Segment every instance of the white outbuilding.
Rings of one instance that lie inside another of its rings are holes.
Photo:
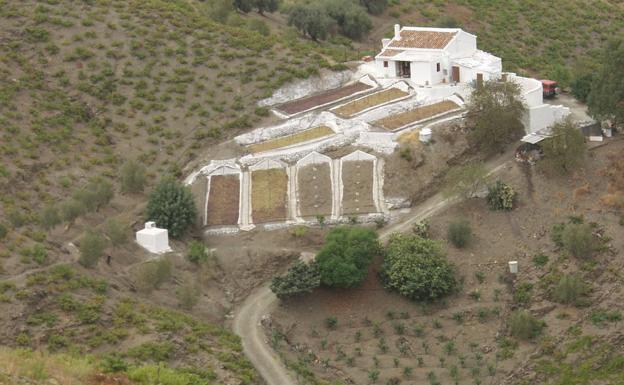
[[[152,253],[159,254],[171,251],[168,240],[168,230],[166,229],[157,228],[155,222],[145,222],[145,228],[137,232],[136,233],[136,240],[138,244],[147,250]]]

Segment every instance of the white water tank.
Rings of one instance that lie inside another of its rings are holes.
[[[145,228],[137,232],[136,233],[136,240],[138,244],[147,250],[152,253],[159,254],[171,251],[168,241],[168,230],[166,229],[157,228],[155,222],[145,222]]]
[[[508,262],[509,266],[510,273],[515,274],[519,273],[518,272],[518,261],[510,261]]]
[[[432,135],[432,130],[429,128],[425,128],[421,130],[419,134],[419,140],[424,143],[428,143],[431,139]]]

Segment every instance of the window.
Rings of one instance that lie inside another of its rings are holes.
[[[437,72],[440,72],[441,71],[441,67],[440,63],[437,63]]]
[[[384,61],[383,64],[385,69],[386,68],[388,67],[388,61]]]

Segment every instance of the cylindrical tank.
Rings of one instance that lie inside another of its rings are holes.
[[[424,143],[428,143],[431,139],[432,135],[432,130],[429,128],[425,128],[421,130],[419,134],[419,140]]]
[[[519,273],[518,272],[518,261],[510,261],[508,262],[509,266],[510,273],[515,274]]]

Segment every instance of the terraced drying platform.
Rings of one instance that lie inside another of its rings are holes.
[[[292,115],[313,109],[317,107],[332,103],[360,92],[373,88],[373,86],[359,82],[357,83],[323,92],[318,94],[306,97],[289,102],[277,107],[277,110],[285,113],[288,115]]]
[[[206,217],[208,226],[222,225],[234,225],[238,224],[239,214],[240,180],[238,175],[212,175],[210,181],[209,193]]]
[[[251,193],[252,209],[252,218],[254,223],[262,223],[286,220],[288,216],[288,176],[285,169],[268,169],[255,171],[251,172],[251,183],[252,189]]]
[[[318,139],[332,135],[335,132],[330,128],[326,126],[320,126],[302,131],[295,134],[289,135],[275,139],[250,145],[247,147],[251,153],[256,153],[268,151],[301,143]]]
[[[377,92],[359,99],[352,101],[334,109],[332,111],[338,115],[345,118],[349,118],[363,111],[376,106],[402,98],[410,94],[397,88],[391,88]]]
[[[329,164],[313,164],[307,166],[301,167],[298,172],[298,196],[300,212],[302,217],[330,216],[332,212],[332,188],[331,173]]]
[[[441,102],[436,103],[420,107],[401,113],[383,118],[372,123],[374,125],[378,126],[390,131],[427,119],[446,112],[460,108],[455,102],[446,100]]]
[[[347,215],[373,213],[377,211],[373,197],[374,165],[373,161],[365,160],[367,161],[343,161],[342,166],[343,196],[342,199],[342,214]]]

